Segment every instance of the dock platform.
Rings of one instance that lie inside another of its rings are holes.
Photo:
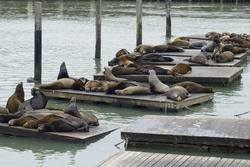
[[[179,102],[167,99],[166,96],[162,95],[153,94],[153,95],[115,95],[107,94],[103,92],[92,92],[78,91],[69,89],[61,90],[56,90],[40,89],[40,90],[45,96],[55,98],[64,98],[71,99],[73,96],[80,100],[95,102],[101,102],[110,103],[118,105],[124,105],[139,106],[143,107],[163,109],[166,111],[177,111],[184,108],[197,104],[203,103],[212,100],[214,95],[213,93],[209,93],[191,94],[191,97],[189,97]]]
[[[230,118],[200,117],[192,117],[170,116],[166,116],[146,115],[136,121],[121,132],[121,138],[128,142],[128,148],[139,147],[146,148],[169,149],[186,150],[190,151],[215,152],[243,153],[250,153],[250,127],[250,119]]]
[[[164,153],[155,153],[145,152],[125,151],[121,151],[109,157],[103,161],[99,163],[96,167],[136,167],[140,166],[141,167],[216,167],[250,167],[250,160],[246,159],[223,158],[219,157],[209,156],[199,156],[187,155],[183,155]]]
[[[192,66],[192,71],[184,75],[180,76],[174,78],[173,76],[169,75],[157,75],[160,80],[165,83],[176,83],[184,81],[191,81],[196,82],[202,84],[211,84],[222,85],[224,86],[232,83],[235,81],[239,80],[243,71],[243,67],[222,67],[224,68],[219,67],[199,66]],[[126,78],[129,80],[141,82],[148,82],[148,75],[119,75],[116,77]],[[94,75],[94,79],[97,80],[104,80],[104,76],[102,72],[101,73]],[[174,66],[160,66],[160,67],[168,69],[170,69]]]
[[[0,123],[0,133],[3,134],[21,137],[29,137],[33,138],[46,139],[71,142],[80,142],[82,143],[97,139],[119,128],[119,127],[113,124],[100,123],[100,125],[98,126],[90,126],[89,131],[90,132],[73,131],[75,132],[45,132],[41,133],[39,132],[35,129],[29,129],[19,126],[10,126],[9,127],[7,123]]]

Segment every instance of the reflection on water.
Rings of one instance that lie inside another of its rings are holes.
[[[85,77],[92,80],[94,74],[100,72],[110,59],[114,57],[116,51],[123,48],[133,51],[135,44],[136,22],[134,1],[103,1],[102,32],[102,53],[101,61],[94,61],[95,49],[95,0],[73,1],[65,0],[44,0],[42,4],[43,13],[42,22],[43,46],[42,83],[53,81],[57,76],[61,62],[65,61],[70,75],[74,77]],[[26,99],[30,98],[30,89],[34,86],[38,86],[31,83],[27,83],[26,79],[33,76],[34,32],[34,20],[33,1],[16,0],[0,0],[0,71],[1,75],[0,82],[0,105],[4,107],[8,98],[13,92],[17,83],[23,80]],[[103,138],[92,143],[80,144],[65,143],[30,139],[18,137],[0,136],[0,158],[0,163],[10,167],[22,164],[28,166],[93,166],[105,158],[119,150],[114,145],[120,142],[120,129]],[[244,71],[241,81],[227,87],[214,87],[217,91],[212,102],[198,105],[176,113],[166,113],[157,109],[150,109],[110,105],[78,102],[79,110],[89,112],[97,115],[101,122],[106,122],[118,124],[123,127],[131,123],[145,114],[192,116],[211,116],[234,117],[234,115],[249,111],[250,71],[248,61],[243,65]],[[172,27],[173,37],[182,35],[203,34],[212,31],[224,31],[250,34],[250,14],[249,3],[238,3],[238,5],[227,3],[175,2],[172,5]],[[154,2],[148,1],[143,3],[143,43],[155,45],[165,43],[165,7],[164,2]],[[50,100],[48,105],[53,107],[64,108],[67,100]],[[244,114],[241,118],[250,118],[250,114]]]

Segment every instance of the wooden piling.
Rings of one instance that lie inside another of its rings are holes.
[[[171,0],[167,0],[165,1],[166,3],[165,2],[166,8],[166,37],[167,41],[169,41],[171,37],[171,16],[170,12],[171,8]]]
[[[41,20],[41,13],[42,11],[41,6],[41,2],[35,2],[35,35],[35,41],[34,60],[34,80],[40,82],[41,82],[41,75],[42,67],[41,63],[42,57],[42,32],[41,27],[42,29]]]
[[[97,0],[96,3],[96,38],[95,53],[95,59],[100,59],[101,57],[101,6],[102,0]]]
[[[136,0],[136,18],[137,16],[136,24],[137,22],[136,27],[136,46],[140,45],[141,43],[142,45],[142,0]]]

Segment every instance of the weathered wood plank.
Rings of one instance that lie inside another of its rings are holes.
[[[187,155],[185,155],[174,164],[171,164],[171,162],[168,166],[167,164],[167,167],[175,166],[179,166],[177,167],[181,166],[183,166],[181,165],[187,161],[189,161],[189,160],[191,156]]]
[[[153,156],[148,157],[144,162],[140,164],[140,167],[150,167],[154,164],[151,164],[155,161],[156,161],[162,157],[164,155],[160,156],[162,155],[158,153],[154,153],[154,154],[151,155]]]
[[[231,83],[234,81],[238,80],[241,76],[243,69],[242,67],[222,67],[224,68],[218,67],[213,67],[197,66],[193,66],[192,68],[192,72],[186,74],[181,76],[175,77],[168,75],[158,75],[158,77],[162,82],[167,83],[176,83],[184,81],[191,81],[203,84],[214,84],[218,85],[218,84],[222,85],[226,85]],[[119,75],[116,77],[128,78],[126,79],[141,82],[148,82],[148,75]],[[104,80],[104,76],[102,72],[98,74],[94,75],[94,79],[97,80]],[[166,69],[170,69],[174,66],[159,66]]]
[[[90,126],[89,132],[83,132],[79,131],[71,132],[46,132],[40,133],[35,129],[28,129],[23,127],[13,126],[8,126],[8,124],[4,123],[0,123],[0,133],[3,134],[17,136],[25,137],[29,137],[43,139],[48,139],[64,141],[75,142],[84,142],[92,140],[109,133],[119,128],[120,127],[111,124],[107,124],[101,123],[100,126],[94,127]]]
[[[153,148],[153,144],[172,144],[173,148],[176,144],[176,147],[184,145],[187,149],[190,144],[190,147],[197,146],[199,147],[206,146],[210,147],[211,146],[218,148],[217,151],[220,151],[219,147],[224,147],[228,148],[228,151],[235,152],[239,152],[236,150],[246,149],[250,149],[250,129],[242,131],[242,127],[246,127],[250,126],[250,121],[247,119],[233,118],[235,119],[227,118],[218,118],[204,117],[200,118],[188,117],[168,116],[164,116],[146,115],[136,121],[121,132],[121,137],[127,140],[129,147],[136,147],[136,141],[142,146]],[[130,142],[135,143],[132,145],[129,144]],[[208,151],[212,151],[210,148]]]
[[[201,167],[214,167],[220,162],[221,158],[214,157],[210,157]]]
[[[169,164],[173,161],[175,160],[176,157],[177,159],[178,155],[174,154],[168,154],[165,156],[153,166],[158,167],[164,167]]]
[[[142,164],[148,159],[146,158],[149,158],[154,154],[150,153],[142,153],[141,155],[143,156],[134,163],[129,167],[138,167]]]
[[[199,167],[203,165],[209,158],[210,157],[201,157],[200,161],[199,159],[197,163],[193,165],[194,164],[190,163],[192,164],[186,167]]]

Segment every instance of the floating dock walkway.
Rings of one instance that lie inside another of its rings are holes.
[[[79,91],[68,89],[60,90],[56,90],[40,89],[40,90],[45,96],[55,98],[64,98],[71,99],[73,96],[80,100],[95,102],[102,102],[115,104],[120,105],[126,105],[156,108],[164,109],[166,111],[177,111],[186,107],[210,101],[212,100],[214,95],[213,93],[209,93],[191,94],[191,97],[190,97],[179,102],[167,99],[166,96],[162,95],[152,94],[154,95],[115,95],[107,94],[103,92],[91,92]]]
[[[144,148],[157,149],[167,149],[195,151],[214,152],[244,153],[250,153],[250,127],[250,119],[230,118],[200,117],[196,118],[192,117],[170,116],[164,116],[146,115],[136,121],[121,132],[121,138],[127,142],[128,148],[140,147]]]
[[[9,127],[7,123],[0,123],[0,133],[3,134],[21,137],[27,137],[43,139],[48,139],[61,141],[76,142],[87,142],[91,141],[108,134],[109,133],[119,128],[118,126],[111,124],[106,124],[102,123],[101,122],[99,126],[90,126],[89,131],[90,132],[73,131],[75,132],[45,132],[41,133],[37,131],[39,130],[33,129],[29,129],[19,126],[10,126]]]
[[[137,166],[144,167],[250,167],[250,160],[242,159],[223,158],[219,157],[207,156],[202,156],[180,155],[175,154],[157,153],[141,152],[129,151],[121,151],[111,156],[97,165],[96,167],[139,167]]]
[[[211,84],[222,85],[224,86],[232,83],[235,81],[239,80],[243,71],[243,67],[222,67],[224,68],[219,67],[199,66],[193,66],[192,68],[192,72],[190,72],[184,75],[174,78],[173,76],[169,75],[157,75],[160,80],[165,83],[176,83],[184,81],[191,81],[196,82],[202,84]],[[148,82],[148,75],[119,75],[116,77],[126,78],[129,80],[141,82]],[[101,73],[94,75],[94,80],[104,80],[104,76],[102,72]],[[170,69],[174,66],[160,66],[160,67],[168,69]]]

